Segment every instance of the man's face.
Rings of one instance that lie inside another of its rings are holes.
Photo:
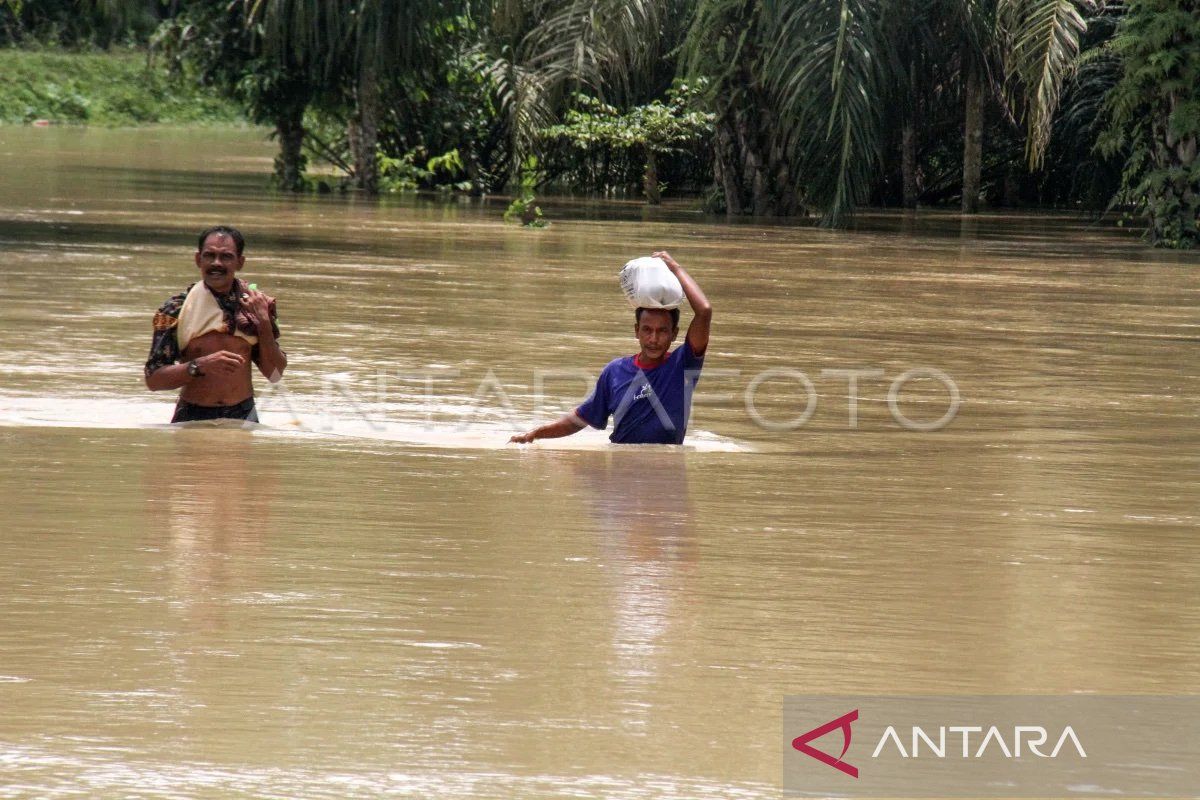
[[[202,248],[195,255],[195,262],[200,271],[202,279],[209,288],[218,293],[225,294],[232,288],[236,272],[241,269],[244,263],[244,257],[238,255],[235,242],[229,235],[216,233],[209,235],[205,240]]]
[[[648,358],[657,360],[663,358],[667,352],[677,333],[677,328],[673,327],[670,312],[663,310],[649,309],[642,312],[640,320],[636,323],[635,332],[641,348],[642,355]]]

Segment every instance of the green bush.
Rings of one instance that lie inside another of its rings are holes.
[[[244,117],[237,106],[181,75],[169,75],[164,66],[150,63],[145,52],[136,50],[78,53],[55,50],[6,49],[0,49],[0,74],[6,77],[0,84],[0,123],[27,123],[41,118],[54,122],[114,126],[125,126],[156,123],[225,124],[244,122]]]

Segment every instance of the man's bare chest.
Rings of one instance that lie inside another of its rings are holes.
[[[252,349],[250,343],[239,337],[215,331],[211,331],[191,340],[183,351],[181,360],[190,360],[224,350],[241,355],[249,361]]]

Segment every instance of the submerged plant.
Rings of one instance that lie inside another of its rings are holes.
[[[519,221],[525,227],[541,228],[549,225],[536,201],[535,190],[542,178],[537,157],[530,155],[523,161],[520,173],[517,195],[504,213],[504,221],[509,222]]]

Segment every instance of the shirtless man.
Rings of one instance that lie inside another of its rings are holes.
[[[219,225],[201,233],[194,259],[202,280],[167,301],[155,315],[153,344],[145,368],[145,384],[152,391],[182,388],[172,422],[220,419],[238,419],[257,422],[250,367],[252,361],[269,381],[278,382],[287,366],[287,357],[278,345],[274,298],[252,289],[235,275],[244,266],[244,237],[236,229]]]

